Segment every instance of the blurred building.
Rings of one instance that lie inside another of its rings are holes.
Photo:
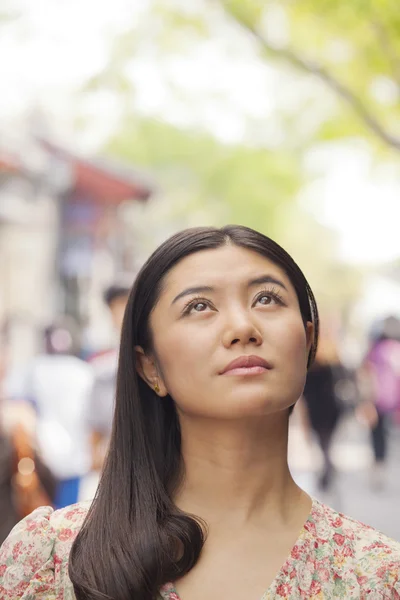
[[[102,287],[120,273],[133,273],[135,269],[135,254],[134,241],[125,226],[121,208],[125,203],[146,201],[151,193],[150,185],[137,173],[120,165],[101,160],[87,160],[46,140],[29,139],[19,146],[0,148],[0,324],[7,324],[12,362],[24,361],[36,351],[40,329],[57,315],[69,315],[82,326],[87,322],[91,297],[99,293]]]

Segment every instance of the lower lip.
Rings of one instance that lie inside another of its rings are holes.
[[[257,375],[265,373],[268,369],[264,367],[260,366],[255,366],[253,367],[244,367],[236,368],[229,370],[224,373],[224,375],[231,375],[250,376]]]

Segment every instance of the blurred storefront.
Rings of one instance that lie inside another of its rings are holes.
[[[0,149],[0,287],[0,324],[6,327],[11,362],[23,362],[37,350],[42,327],[59,315],[68,315],[81,330],[89,320],[91,297],[98,296],[103,285],[122,273],[129,274],[134,272],[134,245],[124,224],[121,208],[127,202],[145,202],[151,195],[150,185],[139,175],[121,166],[102,161],[84,159],[69,151],[44,140],[29,140],[28,144],[16,149]]]

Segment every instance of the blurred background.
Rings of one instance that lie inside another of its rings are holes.
[[[319,359],[291,421],[290,462],[295,477],[312,495],[400,540],[400,351],[400,11],[393,0],[354,2],[294,0],[114,0],[111,4],[85,0],[2,0],[0,14],[0,365],[2,425],[0,457],[0,507],[10,515],[0,535],[5,535],[15,519],[43,501],[59,506],[93,495],[110,431],[118,335],[127,292],[144,260],[161,241],[182,227],[236,223],[256,228],[282,244],[300,265],[315,292],[321,313],[322,341]]]

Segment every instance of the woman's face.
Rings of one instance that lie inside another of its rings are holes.
[[[146,357],[140,356],[144,377],[150,385],[158,384],[160,396],[170,394],[181,413],[193,416],[228,419],[249,416],[261,416],[286,409],[295,403],[301,394],[305,383],[307,359],[312,339],[312,323],[304,327],[296,293],[287,275],[276,264],[252,251],[231,244],[220,248],[198,252],[183,259],[167,274],[159,300],[149,318],[153,339],[153,355]],[[226,370],[231,362],[242,358],[241,365]]]

